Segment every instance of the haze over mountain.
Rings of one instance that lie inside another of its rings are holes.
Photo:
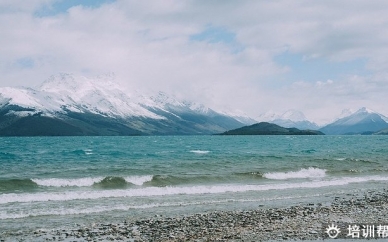
[[[307,119],[303,113],[303,112],[296,110],[292,109],[287,111],[280,115],[270,111],[261,115],[257,118],[258,120],[263,121],[270,122],[286,128],[291,128],[306,129],[315,130],[319,128],[319,126],[315,123],[308,120]]]
[[[18,88],[6,87],[0,88],[0,135],[131,135],[154,134],[209,134],[243,126],[241,120],[250,118],[241,116],[235,118],[231,115],[217,112],[201,104],[192,102],[179,100],[162,92],[157,93],[152,96],[145,96],[135,91],[131,93],[124,92],[120,86],[112,81],[112,76],[104,76],[93,79],[69,74],[61,74],[52,77],[43,83],[38,89],[26,88],[22,87]]]

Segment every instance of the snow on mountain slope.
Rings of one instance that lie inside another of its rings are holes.
[[[137,94],[134,98],[141,104],[149,108],[156,109],[160,109],[166,112],[176,111],[183,112],[193,112],[199,114],[208,115],[215,112],[220,114],[224,114],[222,112],[216,111],[200,103],[190,101],[186,100],[181,100],[174,96],[161,91],[160,91],[155,94],[151,94],[148,96]],[[227,114],[228,117],[232,115]]]
[[[346,125],[353,125],[363,121],[372,115],[376,115],[386,122],[388,121],[388,118],[383,115],[365,107],[363,107],[358,110],[354,112],[353,112],[348,109],[344,110],[341,114],[340,118],[338,118],[336,122],[337,124]],[[373,118],[371,118],[372,123],[373,122]]]
[[[69,111],[82,113],[87,112],[112,117],[127,117],[132,116],[156,119],[163,119],[165,118],[152,112],[142,106],[121,90],[120,86],[105,78],[89,79],[85,77],[78,77],[68,74],[62,74],[52,77],[43,83],[37,91],[29,88],[18,88],[6,87],[0,89],[0,94],[3,103],[7,102],[9,104],[32,109],[36,112],[41,112],[45,115],[51,116],[56,113],[65,113]]]
[[[241,122],[229,115],[217,112],[199,103],[181,100],[162,92],[146,95],[134,90],[125,91],[122,87],[113,81],[112,76],[104,76],[91,79],[85,77],[68,74],[62,74],[51,77],[36,90],[28,88],[0,88],[0,135],[22,136],[27,135],[140,135],[193,134],[210,134],[219,133],[242,126]]]
[[[167,95],[167,94],[163,92],[159,92],[155,95],[153,95],[148,99],[149,100],[141,103],[143,103],[147,106],[153,108],[157,108],[162,109],[166,111],[178,111],[183,112],[185,111],[190,112],[194,112],[200,114],[210,114],[208,113],[213,111],[212,110],[204,105],[199,103],[187,101],[187,100],[182,101],[171,95]]]
[[[347,116],[341,118],[332,123],[327,125],[319,130],[327,134],[361,134],[367,132],[375,132],[383,129],[388,127],[385,116],[364,107],[354,112]]]
[[[111,117],[120,116],[118,117],[139,116],[156,119],[161,119],[165,118],[151,112],[140,105],[127,94],[123,92],[119,85],[106,78],[101,78],[91,79],[84,77],[74,77],[73,75],[65,74],[52,77],[43,83],[40,88],[41,92],[49,93],[59,105],[73,111],[77,111],[81,112],[85,111],[89,111],[96,114],[106,115]]]
[[[31,109],[35,109],[36,112],[52,113],[53,112],[61,112],[62,110],[59,105],[53,102],[52,98],[44,93],[28,88],[20,88],[4,87],[0,89],[0,96],[2,96],[3,100],[6,100],[6,104],[15,105]]]
[[[155,119],[168,119],[174,117],[179,119],[186,118],[191,118],[196,115],[211,117],[217,117],[222,116],[234,119],[231,115],[224,114],[213,110],[200,103],[180,100],[174,96],[161,92],[150,95],[145,95],[135,90],[125,91],[114,80],[114,76],[110,75],[97,77],[92,79],[87,77],[77,76],[70,74],[60,74],[51,77],[47,80],[36,90],[28,88],[4,88],[0,89],[0,106],[9,104],[31,109],[30,113],[39,113],[46,116],[52,116],[58,113],[65,114],[69,112],[82,113],[91,113],[102,116],[114,118],[141,117]],[[12,111],[12,113],[21,115],[26,110]],[[235,122],[240,122],[236,118]]]

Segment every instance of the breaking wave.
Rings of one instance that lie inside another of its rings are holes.
[[[143,185],[143,184],[152,180],[154,176],[150,175],[140,176],[117,177],[113,176],[102,177],[70,178],[56,178],[34,179],[8,179],[0,180],[0,191],[8,191],[23,190],[27,190],[39,187],[91,187],[91,186],[103,188],[119,188],[132,185],[139,186]]]
[[[95,183],[97,183],[103,180],[105,178],[78,178],[72,179],[52,178],[48,178],[46,179],[31,179],[33,182],[40,186],[55,187],[72,187],[70,186],[79,187],[84,187],[91,186]]]
[[[305,188],[315,188],[333,186],[340,186],[347,185],[351,183],[360,183],[374,181],[388,181],[388,177],[378,176],[371,176],[369,177],[362,177],[344,178],[329,180],[324,180],[293,183],[270,184],[258,185],[205,185],[178,187],[171,186],[161,187],[146,187],[125,189],[121,189],[97,191],[77,191],[55,192],[23,193],[19,194],[15,193],[5,194],[0,194],[0,204],[34,202],[61,201],[81,200],[94,199],[116,198],[135,197],[149,197],[162,196],[185,195],[192,195],[211,194],[244,192],[253,191],[281,190]]]
[[[263,173],[263,177],[264,177],[268,179],[281,180],[292,179],[311,178],[322,178],[326,176],[326,170],[317,168],[310,167],[306,169],[304,169],[304,168],[298,171],[280,172]]]
[[[200,154],[207,154],[211,151],[205,150],[190,150],[191,153]]]

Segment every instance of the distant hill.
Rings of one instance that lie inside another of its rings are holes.
[[[275,124],[266,122],[261,122],[249,126],[245,126],[237,129],[230,130],[220,134],[221,135],[323,135],[323,133],[319,131],[311,130],[300,130],[296,128],[285,128]]]

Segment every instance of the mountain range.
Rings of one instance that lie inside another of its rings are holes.
[[[52,77],[46,81],[37,89],[8,87],[0,88],[0,135],[5,136],[66,135],[137,135],[212,134],[247,125],[242,120],[251,120],[247,117],[228,115],[224,113],[217,112],[201,104],[179,100],[162,92],[149,96],[142,95],[135,91],[131,93],[125,91],[113,81],[113,77],[109,75],[92,79],[68,74],[61,74]]]
[[[369,109],[363,107],[355,112],[351,112],[347,110],[343,111],[343,117],[319,129],[321,131],[326,134],[334,135],[343,134],[384,134],[388,133],[386,129],[388,129],[388,118],[385,116]]]
[[[315,123],[308,120],[303,113],[297,110],[289,110],[280,115],[270,112],[260,115],[256,120],[244,114],[238,115],[214,110],[202,104],[180,99],[162,92],[147,95],[134,90],[126,91],[114,81],[114,75],[101,76],[91,79],[70,74],[61,74],[50,77],[37,88],[15,87],[0,87],[0,136],[44,136],[107,135],[182,135],[222,133],[226,131],[261,122],[269,122],[285,128],[296,128],[302,130],[317,130],[330,135],[357,134],[388,134],[388,117],[366,108],[362,108],[355,112],[344,110],[337,120],[321,128]]]
[[[297,110],[289,110],[280,115],[270,112],[265,113],[259,116],[258,119],[264,121],[273,123],[286,128],[297,128],[303,130],[318,130],[326,134],[331,135],[377,134],[388,134],[388,118],[385,116],[379,113],[364,107],[354,112],[348,109],[343,110],[336,120],[324,126],[319,126],[315,123],[308,120],[303,113]]]

